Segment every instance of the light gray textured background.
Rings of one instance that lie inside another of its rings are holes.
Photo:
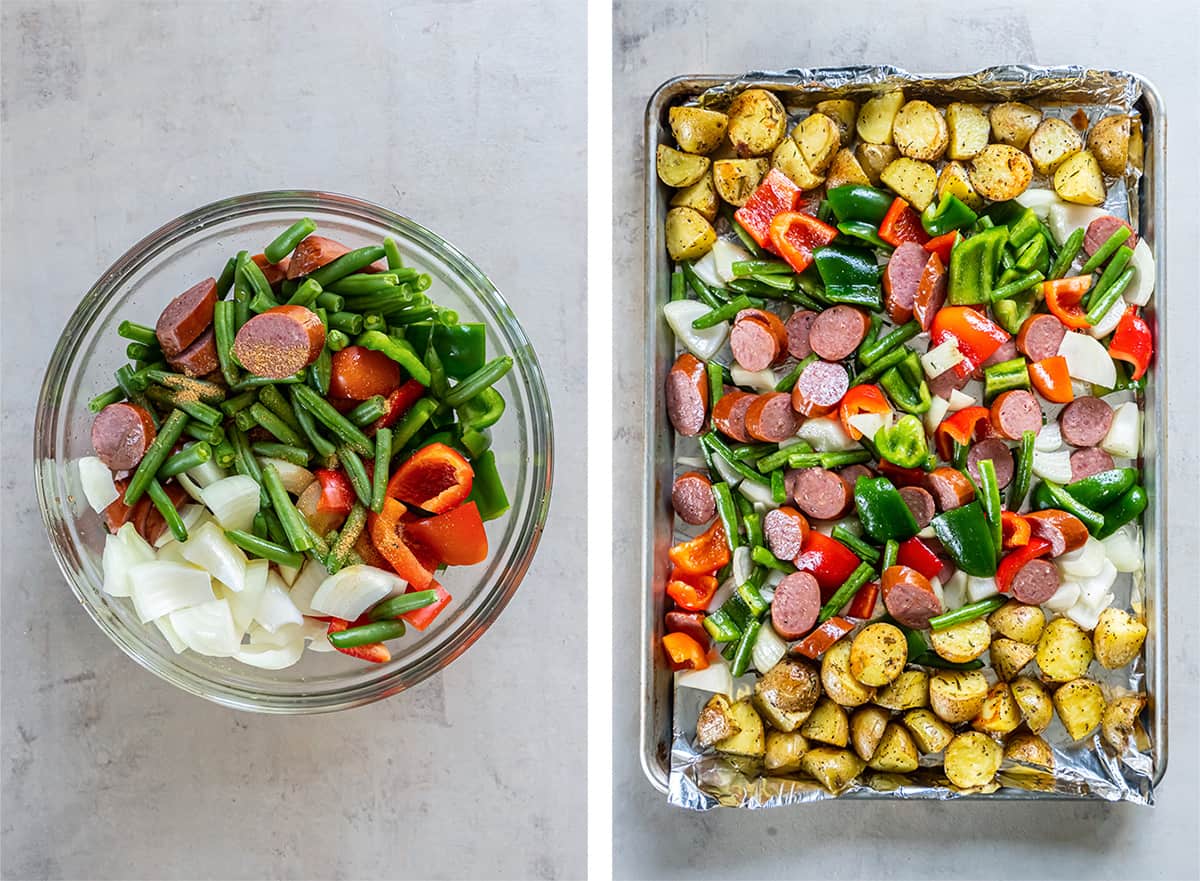
[[[584,315],[585,194],[584,11],[571,2],[335,3],[10,3],[3,4],[3,798],[1,874],[7,878],[579,877],[585,872],[585,622],[578,614],[584,553],[585,343],[579,316]],[[493,629],[444,673],[384,703],[332,716],[276,719],[236,713],[178,692],[125,658],[79,609],[50,556],[31,485],[33,408],[52,345],[83,292],[131,243],[176,215],[226,195],[289,186],[354,193],[410,216],[455,242],[490,274],[521,318],[542,360],[554,405],[558,444],[555,499],[539,553],[515,598]]]
[[[1159,86],[1169,113],[1168,281],[1173,301],[1166,327],[1172,355],[1168,482],[1170,517],[1170,765],[1154,809],[1095,804],[827,803],[757,813],[721,811],[698,815],[670,808],[642,777],[637,754],[637,651],[618,652],[615,677],[614,868],[616,877],[1019,878],[1197,878],[1197,649],[1191,631],[1197,620],[1197,432],[1195,280],[1197,276],[1196,50],[1200,37],[1195,4],[1191,0],[1133,5],[1102,0],[1089,3],[854,2],[789,4],[776,2],[621,2],[614,10],[615,327],[642,327],[643,170],[639,163],[645,103],[660,82],[683,73],[736,74],[745,70],[887,62],[915,71],[964,71],[999,63],[1086,64],[1137,71]],[[621,333],[616,346],[615,462],[638,462],[641,452],[642,339],[638,333]],[[637,535],[626,505],[615,504],[615,646],[639,645]],[[642,491],[632,467],[615,472],[614,499],[638,498]]]

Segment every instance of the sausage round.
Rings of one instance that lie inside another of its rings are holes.
[[[940,258],[936,253],[931,253],[924,267],[913,304],[913,315],[918,321],[924,331],[928,331],[937,312],[944,306],[947,288],[947,274]]]
[[[234,352],[239,362],[251,373],[257,376],[279,379],[290,377],[316,360],[325,344],[325,329],[319,317],[309,309],[296,305],[280,305],[253,317],[238,330],[234,342]]]
[[[789,355],[798,360],[806,358],[812,351],[810,344],[810,333],[812,324],[819,313],[809,310],[802,309],[796,311],[790,316],[785,324],[787,335],[787,350]]]
[[[1110,429],[1113,417],[1113,410],[1107,402],[1095,397],[1086,396],[1077,398],[1065,406],[1059,417],[1060,427],[1063,440],[1070,445],[1078,447],[1090,447],[1098,445],[1104,438]]]
[[[821,312],[813,322],[810,331],[810,344],[813,350],[818,356],[827,361],[839,361],[851,355],[863,341],[869,327],[869,319],[864,311],[848,305],[839,304]]]
[[[1011,338],[1004,341],[991,356],[984,360],[972,374],[972,378],[982,381],[985,377],[984,369],[1018,357],[1018,351],[1014,342]]]
[[[1088,225],[1083,242],[1083,249],[1090,256],[1096,252],[1113,233],[1123,226],[1130,229],[1131,234],[1122,244],[1132,249],[1136,246],[1138,237],[1130,225],[1124,220],[1113,215],[1105,215],[1095,219]]]
[[[744,369],[750,371],[759,371],[767,368],[778,359],[781,349],[778,339],[766,323],[753,317],[747,317],[736,320],[730,333],[729,344],[735,361]]]
[[[310,235],[299,243],[290,256],[287,274],[287,279],[296,279],[309,274],[347,253],[350,249],[338,242],[318,235]]]
[[[926,486],[935,499],[938,507],[941,511],[953,510],[973,500],[975,495],[974,487],[966,477],[956,469],[948,467],[939,467],[930,472],[926,478]]]
[[[766,442],[779,443],[795,435],[802,421],[791,405],[791,396],[787,393],[778,392],[758,395],[745,412],[745,423],[747,432],[753,439]]]
[[[705,629],[702,622],[704,617],[703,613],[674,610],[665,614],[665,624],[667,632],[675,632],[684,633],[690,636],[700,644],[703,650],[707,651],[711,644],[711,637]]]
[[[1000,436],[1013,440],[1020,440],[1026,430],[1040,432],[1042,425],[1042,412],[1039,403],[1031,392],[1021,389],[1004,392],[999,395],[991,406],[991,422],[993,427]]]
[[[291,258],[285,257],[277,263],[271,264],[263,253],[252,255],[251,260],[259,267],[269,285],[274,288],[286,278]]]
[[[768,512],[763,519],[763,534],[768,548],[777,559],[792,561],[801,553],[803,543],[809,531],[808,520],[801,514],[791,507],[782,507]]]
[[[1073,451],[1070,457],[1071,477],[1072,482],[1084,479],[1101,472],[1113,469],[1115,464],[1112,456],[1099,447],[1090,447]]]
[[[1023,515],[1031,526],[1031,536],[1044,539],[1051,543],[1051,555],[1055,557],[1077,550],[1087,542],[1088,530],[1079,519],[1070,513],[1055,509],[1048,509]]]
[[[1021,602],[1032,605],[1040,605],[1050,599],[1057,591],[1061,583],[1059,573],[1055,564],[1043,559],[1034,559],[1025,563],[1017,572],[1013,578],[1010,589],[1013,597]]]
[[[1056,356],[1066,333],[1066,328],[1058,318],[1051,314],[1035,314],[1025,320],[1018,332],[1015,343],[1017,349],[1032,360],[1037,361]]]
[[[949,400],[953,392],[962,389],[970,379],[970,374],[960,377],[954,368],[952,368],[927,381],[929,390],[932,395]]]
[[[786,640],[800,639],[815,625],[821,606],[820,587],[815,577],[807,572],[797,572],[785,576],[776,587],[771,605],[772,624],[777,633]]]
[[[672,488],[672,504],[676,513],[684,522],[694,525],[699,525],[709,522],[715,515],[715,502],[712,492],[711,482],[707,476],[695,471],[691,471],[677,477]]]
[[[925,248],[913,241],[905,241],[900,244],[892,254],[884,270],[882,282],[887,312],[892,321],[897,324],[904,324],[913,318],[915,300],[925,267],[931,255]]]
[[[967,468],[970,475],[977,483],[980,479],[978,463],[987,459],[992,459],[998,485],[1001,489],[1005,488],[1011,481],[1014,471],[1014,464],[1011,452],[1007,446],[1002,440],[991,438],[979,442],[973,445],[968,453]]]
[[[849,388],[849,376],[845,368],[839,364],[818,360],[809,364],[800,375],[792,391],[792,407],[804,416],[824,416],[834,411]]]
[[[786,326],[777,314],[763,309],[750,308],[740,310],[735,317],[735,323],[747,319],[754,319],[765,325],[777,341],[781,354],[787,350],[788,338]]]
[[[125,402],[107,405],[94,418],[91,431],[92,444],[98,458],[112,471],[130,471],[137,467],[148,448],[157,435],[150,413],[140,406]]]
[[[885,606],[889,614],[904,626],[915,629],[928,628],[929,619],[941,613],[942,608],[929,580],[919,572],[907,566],[897,565],[884,570],[881,577],[881,589]]]
[[[219,363],[215,341],[215,331],[211,325],[185,349],[173,356],[168,356],[167,360],[170,365],[184,372],[187,376],[194,377],[204,376],[219,368]]]
[[[935,503],[931,494],[923,488],[913,486],[899,487],[899,493],[912,513],[920,530],[928,526],[936,512]]]
[[[216,295],[216,280],[210,277],[198,283],[173,299],[165,308],[158,319],[155,330],[157,339],[165,356],[171,357],[180,353],[203,333],[212,322]]]
[[[715,427],[722,433],[740,443],[746,443],[750,440],[746,425],[746,412],[757,396],[753,394],[736,390],[725,392],[713,408],[712,421]]]
[[[874,470],[863,464],[854,464],[844,467],[838,470],[838,474],[843,478],[852,489],[855,485],[859,477],[866,477],[871,478],[875,476]]]
[[[696,436],[703,430],[707,414],[708,400],[708,384],[704,364],[692,355],[685,352],[678,357],[668,374],[666,382],[666,403],[668,415],[673,426],[678,433],[685,436]]]
[[[834,519],[843,515],[853,502],[852,490],[845,480],[835,472],[819,467],[811,467],[790,472],[787,476],[789,481],[788,488],[790,494],[802,512],[813,519],[822,520]]]

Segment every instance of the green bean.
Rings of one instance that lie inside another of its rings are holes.
[[[755,463],[768,454],[775,450],[775,445],[768,443],[746,443],[731,448],[734,458],[739,461],[746,462]]]
[[[387,327],[385,318],[378,312],[369,312],[363,315],[363,329],[366,331],[375,331],[386,332]]]
[[[309,371],[310,382],[317,392],[323,396],[329,393],[332,372],[331,351],[328,346],[323,347],[316,361],[310,366]]]
[[[864,449],[847,451],[807,452],[797,452],[788,457],[788,463],[791,468],[799,468],[820,467],[828,469],[869,462],[873,458],[870,451]]]
[[[1009,509],[1014,512],[1019,511],[1023,504],[1031,483],[1032,467],[1035,448],[1036,433],[1032,430],[1025,430],[1022,436],[1016,462],[1015,472],[1009,491]]]
[[[1118,251],[1132,234],[1132,230],[1128,225],[1122,224],[1109,236],[1082,266],[1080,274],[1090,274],[1100,267],[1108,258]]]
[[[277,305],[268,282],[259,266],[249,257],[248,252],[239,252],[235,274],[239,275],[248,289],[250,296],[249,304],[251,309],[255,300],[266,299]]]
[[[420,304],[411,306],[407,306],[398,311],[388,311],[387,316],[391,324],[402,325],[417,323],[428,319],[437,313],[436,307],[428,304]]]
[[[216,282],[216,298],[219,302],[224,299],[233,285],[236,267],[236,259],[232,257],[227,260]]]
[[[1123,293],[1132,281],[1136,272],[1135,267],[1129,266],[1122,271],[1109,285],[1101,290],[1099,285],[1087,313],[1087,320],[1093,325],[1098,324],[1121,297]]]
[[[122,320],[118,327],[118,334],[126,339],[149,346],[158,346],[158,340],[154,329],[128,320]]]
[[[766,477],[744,463],[736,460],[729,447],[710,430],[700,436],[700,443],[714,454],[719,455],[736,471],[743,477],[752,481],[766,486],[770,486],[770,478]]]
[[[255,538],[264,540],[268,538],[266,519],[263,510],[259,510],[254,516],[252,520],[251,535]]]
[[[882,338],[877,340],[870,345],[861,347],[859,354],[859,359],[863,365],[869,367],[890,352],[900,346],[920,333],[922,329],[918,321],[911,320],[905,324],[897,327]]]
[[[782,505],[787,501],[788,495],[786,489],[786,484],[784,475],[782,470],[775,470],[770,473],[770,485],[772,497],[772,501],[777,505]]]
[[[214,460],[219,467],[224,468],[228,468],[235,465],[237,458],[237,452],[232,442],[227,438],[218,443],[214,451]]]
[[[862,586],[874,576],[874,570],[870,565],[864,562],[859,565],[850,576],[838,589],[826,604],[822,607],[818,616],[818,623],[822,623],[829,618],[839,613],[853,597]]]
[[[169,457],[160,468],[157,476],[164,479],[172,477],[197,467],[211,459],[212,455],[212,448],[210,444],[202,441],[191,445]]]
[[[745,295],[739,295],[728,302],[696,318],[692,323],[693,329],[704,329],[711,328],[723,322],[733,320],[741,310],[752,308],[750,301]]]
[[[366,506],[370,505],[372,498],[372,483],[360,456],[352,449],[347,446],[340,446],[337,450],[337,455],[360,501]]]
[[[184,435],[199,441],[203,441],[214,447],[222,442],[225,438],[225,431],[220,425],[208,426],[190,419],[184,430]]]
[[[868,367],[857,374],[850,386],[856,386],[871,381],[901,363],[907,357],[911,350],[901,346],[882,356]]]
[[[380,331],[369,331],[362,334],[355,340],[356,344],[381,353],[395,361],[408,372],[411,377],[427,387],[430,382],[429,370],[417,355],[416,351],[407,341],[397,340]],[[446,402],[449,406],[459,406],[483,388],[492,385],[511,365],[512,359],[508,358],[508,365],[489,381],[487,376],[483,376],[478,382],[478,387],[472,386],[461,394],[462,400],[456,404],[451,402],[448,395]],[[455,392],[486,370],[495,362],[491,362],[461,382]],[[505,359],[495,359],[500,362]]]
[[[249,319],[249,303],[252,296],[252,292],[240,268],[249,256],[248,252],[243,250],[238,252],[235,258],[235,273],[233,289],[233,300],[235,304],[235,312],[234,329],[235,333]]]
[[[260,512],[266,527],[266,532],[269,540],[286,550],[287,538],[278,518],[270,508],[264,508]]]
[[[429,420],[438,407],[438,402],[430,397],[424,397],[415,402],[411,407],[393,428],[391,446],[389,459],[401,451],[424,426]]]
[[[132,361],[142,361],[147,362],[156,360],[162,357],[162,353],[160,348],[156,346],[148,346],[141,343],[131,342],[126,346],[126,357]]]
[[[788,562],[782,561],[777,558],[766,548],[760,545],[755,545],[751,551],[751,558],[754,563],[789,574],[797,571],[794,565]]]
[[[427,273],[421,273],[417,278],[415,284],[418,292],[423,292],[429,290],[432,285],[432,277]]]
[[[190,400],[182,393],[174,392],[158,386],[152,386],[146,390],[147,397],[151,400],[168,407],[176,407],[184,411],[192,418],[210,427],[218,426],[222,422],[223,416],[220,410],[202,402]]]
[[[230,301],[218,300],[214,305],[213,323],[216,349],[221,372],[227,384],[232,386],[238,382],[240,373],[233,356],[234,326],[236,304]]]
[[[121,386],[119,385],[92,398],[88,405],[90,412],[97,413],[104,409],[108,405],[119,402],[125,399],[126,395]]]
[[[338,330],[349,335],[356,335],[362,332],[363,326],[363,319],[362,315],[351,312],[335,312],[329,316],[329,325],[332,330]]]
[[[238,473],[253,478],[260,486],[260,500],[263,507],[270,504],[270,497],[263,483],[263,476],[258,462],[252,452],[244,431],[235,425],[229,429],[230,440],[235,450],[235,460],[233,464]]]
[[[119,387],[130,402],[142,407],[153,415],[153,411],[149,404],[145,393],[148,386],[140,383],[137,374],[128,363],[119,368],[114,374]]]
[[[755,618],[748,623],[740,638],[730,666],[732,675],[736,678],[744,674],[749,667],[752,657],[752,651],[762,624],[761,619]]]
[[[173,409],[159,429],[156,438],[148,447],[126,489],[124,496],[124,503],[131,506],[137,502],[145,492],[181,435],[188,418],[187,414],[179,409]]]
[[[874,565],[880,560],[880,552],[852,533],[842,525],[838,523],[832,531],[831,537],[843,544],[857,555],[863,562]]]
[[[1085,236],[1085,228],[1076,228],[1064,243],[1047,274],[1047,278],[1053,280],[1063,277],[1081,249]]]
[[[320,433],[310,413],[296,401],[293,388],[292,393],[293,411],[301,428],[319,457],[326,458],[335,453],[335,445]]]
[[[233,398],[229,398],[222,402],[219,406],[226,416],[233,416],[240,411],[248,408],[258,400],[258,391],[250,390],[239,394]]]
[[[307,410],[357,453],[370,456],[374,456],[374,443],[356,426],[347,419],[314,391],[306,386],[299,385],[294,388],[295,397],[299,404]]]
[[[298,305],[306,307],[310,307],[319,297],[323,292],[322,286],[314,280],[310,278],[304,281],[291,295],[287,301],[289,305]]]
[[[296,551],[304,551],[315,546],[307,528],[307,523],[291,501],[283,485],[277,469],[268,462],[262,469],[263,484],[271,501],[271,505],[279,519],[292,549]]]
[[[369,619],[375,621],[391,619],[403,614],[409,612],[432,605],[437,599],[437,591],[432,589],[407,593],[381,601],[368,612]]]
[[[281,443],[294,446],[299,446],[303,444],[300,433],[293,429],[281,418],[260,403],[253,404],[248,412],[257,424],[278,439]]]
[[[234,418],[235,424],[240,430],[247,433],[257,427],[257,422],[248,409],[235,414]]]
[[[755,466],[760,473],[768,473],[780,468],[787,464],[791,456],[801,453],[812,453],[812,447],[806,441],[799,441],[795,443],[780,447],[775,451],[759,459]]]
[[[302,447],[282,443],[260,442],[253,442],[250,449],[258,455],[282,460],[302,467],[307,466],[310,458],[310,452]]]
[[[889,539],[885,544],[882,556],[881,573],[896,564],[898,555],[899,543],[896,539]]]
[[[392,433],[389,428],[379,428],[376,434],[376,455],[372,479],[372,490],[370,504],[371,510],[377,513],[381,512],[385,498],[389,475],[389,469],[391,454]]]
[[[384,237],[382,244],[385,252],[388,268],[394,270],[403,268],[403,262],[401,253],[395,241],[390,237]]]
[[[367,519],[366,509],[362,503],[355,503],[346,519],[344,524],[336,539],[330,543],[330,550],[327,556],[327,567],[330,573],[334,574],[344,566],[348,555],[361,535]]]
[[[207,403],[218,403],[226,399],[226,390],[218,384],[199,379],[157,369],[147,370],[147,376],[150,381],[158,383],[168,388],[185,393]]]
[[[797,382],[799,377],[803,372],[817,357],[814,353],[801,360],[782,378],[775,384],[775,392],[790,392]]]
[[[966,604],[954,610],[929,618],[930,629],[935,631],[946,629],[953,626],[983,617],[987,615],[1004,605],[1007,599],[1004,595],[995,595],[985,599]]]
[[[318,307],[326,309],[330,313],[338,312],[344,309],[345,300],[341,295],[332,293],[326,291],[318,295],[315,302]]]
[[[1002,516],[1001,511],[1002,505],[999,486],[993,460],[985,459],[978,463],[980,500],[991,529],[993,545],[999,555],[1002,545]]]
[[[383,642],[403,636],[406,630],[405,622],[401,621],[378,621],[372,623],[349,628],[343,631],[328,634],[328,641],[336,648],[350,648]]]
[[[721,302],[695,272],[691,262],[683,261],[679,265],[689,286],[696,295],[698,299],[711,309],[720,308]]]
[[[300,568],[304,561],[303,554],[290,550],[282,545],[250,533],[240,530],[224,530],[224,534],[232,543],[246,551],[260,558],[293,568]],[[266,512],[262,512],[264,529],[269,531],[269,522],[265,516]]]
[[[374,245],[353,250],[339,257],[333,261],[318,269],[311,274],[323,287],[327,287],[333,282],[352,274],[385,256],[384,246]]]
[[[263,252],[267,260],[272,264],[278,263],[295,249],[301,241],[314,232],[317,228],[315,222],[309,218],[305,217],[292,224],[267,245]]]
[[[351,422],[360,427],[366,426],[380,419],[387,411],[387,398],[381,395],[376,395],[360,403],[349,411],[345,415]]]
[[[264,405],[296,432],[301,432],[301,426],[290,403],[275,386],[264,386],[259,393],[259,402]]]
[[[165,520],[173,535],[180,542],[186,542],[188,538],[188,530],[174,504],[166,493],[158,479],[152,477],[146,487],[146,493]]]
[[[256,314],[261,314],[274,308],[278,307],[279,303],[272,295],[268,294],[255,293],[249,304],[249,310]]]
[[[988,296],[993,303],[1010,298],[1040,283],[1044,280],[1043,274],[1035,269],[1018,276],[1012,281],[994,288]]]
[[[418,274],[415,269],[409,269],[402,273],[392,272],[377,273],[373,274],[363,273],[348,276],[330,285],[330,291],[348,297],[368,295],[397,286],[406,281],[414,280]]]
[[[509,371],[513,365],[513,360],[511,356],[502,356],[489,362],[466,378],[447,393],[443,401],[450,407],[458,407],[470,400],[480,393],[483,389],[491,387]]]
[[[686,282],[681,271],[676,270],[672,274],[670,278],[669,300],[673,302],[686,298]]]
[[[740,546],[740,533],[737,513],[729,486],[723,481],[712,484],[712,491],[717,511],[725,531],[728,544],[731,552]]]

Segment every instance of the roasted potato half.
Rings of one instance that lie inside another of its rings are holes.
[[[1045,614],[1039,606],[1028,605],[1015,600],[1011,600],[990,615],[988,621],[992,629],[1003,637],[1023,643],[1035,645],[1040,637],[1045,624]]]
[[[875,144],[891,144],[893,140],[893,126],[896,115],[905,102],[903,91],[897,90],[871,98],[864,103],[859,111],[856,122],[856,129],[862,141]]]
[[[713,747],[720,752],[752,758],[762,758],[765,753],[765,735],[762,721],[749,700],[740,700],[728,706],[728,713],[737,729],[736,732],[716,742]]]
[[[737,207],[744,205],[769,169],[769,162],[764,159],[724,159],[713,162],[713,177],[715,186],[720,197],[728,203]]]
[[[884,169],[899,157],[899,151],[893,146],[889,144],[875,144],[860,142],[855,149],[855,156],[874,187],[882,184],[881,176]]]
[[[772,730],[766,732],[765,746],[764,769],[768,772],[783,774],[797,773],[800,769],[802,758],[809,746],[804,737],[797,732],[784,732]]]
[[[948,105],[946,112],[946,122],[949,140],[946,157],[953,160],[965,160],[972,159],[988,145],[990,131],[990,124],[986,115],[978,105],[961,102],[954,102]]]
[[[932,165],[928,163],[904,157],[895,160],[884,169],[881,175],[881,181],[910,204],[913,208],[919,212],[929,205],[934,196],[937,180],[937,173]]]
[[[700,180],[708,172],[711,162],[707,157],[685,153],[665,145],[658,145],[656,153],[657,172],[660,179],[669,186],[677,188],[688,187]]]
[[[836,793],[846,788],[865,767],[865,762],[851,751],[830,746],[817,746],[808,750],[801,759],[801,766],[803,771],[815,779],[830,792]]]
[[[912,159],[927,161],[935,161],[941,158],[949,143],[948,126],[940,111],[928,102],[921,100],[912,100],[903,105],[896,115],[893,124],[893,142],[902,155]]]
[[[693,209],[711,223],[715,221],[720,206],[711,171],[693,185],[679,190],[674,195],[669,203],[671,207],[684,207]]]
[[[1004,758],[1052,770],[1055,764],[1053,752],[1044,739],[1035,734],[1024,732],[1014,734],[1007,739],[1004,751]]]
[[[794,731],[808,718],[814,707],[820,694],[819,675],[813,666],[801,660],[787,658],[778,663],[756,682],[753,699],[756,707],[764,718],[776,729],[786,732]]]
[[[944,629],[932,631],[930,639],[932,648],[941,657],[954,663],[964,663],[976,659],[987,651],[991,640],[991,630],[986,620],[981,617],[973,620],[960,623]]]
[[[884,686],[893,681],[903,672],[907,657],[907,644],[903,632],[893,625],[881,622],[867,626],[853,638],[849,660],[851,675],[866,686]]]
[[[1033,733],[1039,734],[1048,727],[1053,718],[1053,706],[1049,694],[1041,683],[1029,677],[1019,677],[1010,684],[1011,692],[1025,723]]]
[[[807,739],[840,747],[846,746],[849,742],[849,720],[844,708],[828,698],[822,698],[813,709],[801,727],[799,732]]]
[[[953,730],[929,709],[914,709],[906,712],[903,717],[903,723],[910,731],[916,744],[923,754],[942,752],[954,737]]]
[[[1130,125],[1130,138],[1128,148],[1128,159],[1130,164],[1139,171],[1143,170],[1144,162],[1144,143],[1142,127],[1139,119],[1132,119]]]
[[[1102,717],[1101,728],[1103,739],[1118,753],[1124,752],[1137,729],[1138,719],[1146,701],[1143,695],[1132,695],[1117,698],[1109,703],[1105,709]]]
[[[889,710],[899,711],[929,706],[929,674],[923,670],[904,670],[897,678],[877,692],[874,703]]]
[[[979,713],[988,694],[988,682],[983,673],[977,670],[967,671],[943,670],[933,674],[929,681],[929,697],[930,707],[937,716],[948,723],[955,724],[971,720]]]
[[[793,138],[785,138],[775,149],[772,155],[771,162],[772,166],[779,169],[794,183],[803,190],[815,189],[825,181],[824,177],[812,171],[803,157],[799,146]]]
[[[728,136],[738,155],[743,158],[762,156],[771,153],[786,133],[787,118],[785,110],[779,99],[769,91],[751,88],[742,92],[734,98],[728,109]]]
[[[700,712],[696,728],[696,742],[702,748],[706,748],[735,734],[740,730],[730,712],[730,702],[724,695],[713,695]]]
[[[831,99],[818,102],[814,110],[829,117],[838,125],[840,143],[843,147],[849,145],[854,139],[858,107],[857,103],[851,99]]]
[[[711,223],[698,212],[690,208],[681,207],[669,209],[666,220],[666,240],[669,256],[675,261],[696,259],[707,253],[716,241],[716,233]]]
[[[992,641],[990,648],[990,658],[992,666],[1001,681],[1006,682],[1013,680],[1033,659],[1035,654],[1034,646],[1004,637],[998,637]]]
[[[801,121],[792,131],[792,139],[796,142],[805,161],[812,171],[819,174],[826,170],[840,145],[840,133],[834,120],[820,112],[812,114]]]
[[[1129,116],[1122,114],[1102,118],[1094,124],[1088,135],[1087,147],[1095,156],[1103,173],[1112,176],[1119,176],[1124,174],[1129,157],[1131,138],[1131,124]]]
[[[850,719],[850,732],[851,742],[856,753],[866,761],[870,761],[891,718],[887,711],[877,706],[865,706],[856,710]]]
[[[1007,201],[1015,198],[1025,191],[1032,179],[1033,170],[1029,157],[1017,148],[1001,144],[990,144],[971,161],[968,170],[970,181],[974,189],[985,198],[994,201]]]
[[[850,148],[843,147],[836,152],[827,172],[826,183],[827,190],[848,184],[870,186],[872,182]]]
[[[965,789],[985,786],[993,780],[1003,759],[1003,749],[995,740],[982,733],[974,731],[957,735],[945,749],[944,768],[947,777],[955,786]]]
[[[987,734],[998,735],[1005,735],[1016,729],[1021,723],[1020,711],[1007,684],[1000,682],[991,688],[978,715],[972,721],[972,727]]]
[[[867,765],[873,769],[889,773],[910,773],[919,767],[919,755],[912,737],[907,729],[897,722],[888,722],[872,758]]]
[[[874,697],[876,689],[860,682],[850,673],[851,640],[843,639],[833,645],[823,656],[821,670],[821,682],[826,694],[839,705],[846,707],[859,706],[868,702]]]
[[[993,139],[1001,144],[1024,149],[1033,133],[1041,121],[1042,115],[1040,111],[1026,104],[1018,102],[1006,102],[994,106],[989,113],[989,118]]]
[[[947,194],[954,195],[974,210],[979,211],[985,206],[984,201],[971,184],[966,167],[957,161],[952,161],[944,165],[938,176],[935,194],[939,201]]]
[[[1093,646],[1087,634],[1071,619],[1063,617],[1054,619],[1045,627],[1037,645],[1036,659],[1044,680],[1052,682],[1066,682],[1084,676],[1093,658]]]
[[[1052,117],[1042,120],[1030,138],[1027,146],[1035,170],[1040,174],[1049,175],[1069,156],[1083,149],[1083,139],[1073,126],[1065,120]]]
[[[1100,726],[1105,708],[1105,702],[1100,686],[1092,680],[1081,678],[1066,683],[1058,688],[1053,694],[1053,704],[1068,734],[1073,740],[1078,741],[1088,736]]]
[[[680,149],[690,154],[708,154],[720,145],[726,133],[729,120],[726,114],[697,107],[677,106],[669,109],[669,123],[676,141]]]
[[[1147,627],[1125,611],[1114,607],[1110,607],[1101,612],[1093,634],[1094,652],[1096,660],[1107,669],[1117,669],[1129,663],[1137,657],[1147,635]]]
[[[1053,186],[1058,195],[1065,201],[1092,206],[1101,205],[1105,200],[1106,192],[1100,167],[1094,155],[1088,150],[1082,150],[1069,157],[1059,165],[1053,176]]]

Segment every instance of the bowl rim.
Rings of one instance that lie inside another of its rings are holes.
[[[170,220],[132,245],[92,284],[70,316],[48,362],[39,393],[34,425],[35,484],[41,516],[54,557],[77,600],[103,632],[139,665],[182,690],[229,708],[274,714],[310,714],[332,712],[364,705],[402,692],[449,665],[481,637],[512,599],[531,563],[544,528],[551,498],[554,452],[551,402],[537,355],[520,322],[495,284],[457,247],[417,222],[369,201],[331,191],[290,189],[254,192],[216,200]],[[142,639],[84,591],[80,581],[102,593],[78,564],[80,550],[71,538],[55,537],[62,507],[55,474],[48,475],[44,462],[59,462],[55,455],[56,432],[62,413],[58,401],[65,386],[64,379],[79,347],[86,341],[101,310],[136,273],[167,250],[215,224],[270,211],[316,209],[382,227],[431,251],[469,290],[487,316],[489,330],[500,336],[511,350],[524,388],[531,398],[528,444],[535,451],[529,501],[524,510],[510,509],[518,518],[515,544],[497,579],[475,608],[446,641],[411,664],[349,687],[292,694],[266,694],[216,681],[141,649]]]

